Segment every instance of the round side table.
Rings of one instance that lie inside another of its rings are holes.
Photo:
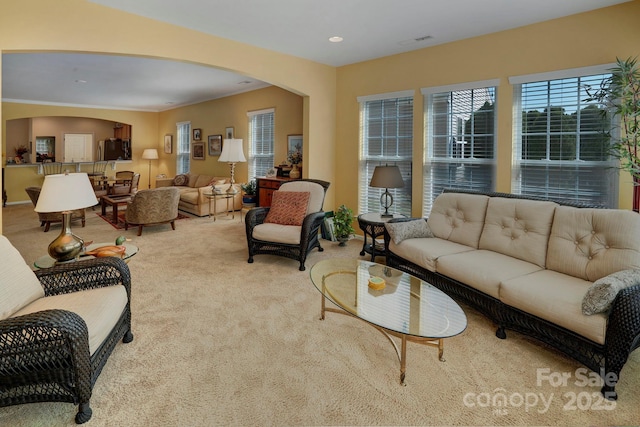
[[[384,224],[392,218],[405,218],[407,215],[399,214],[395,214],[391,217],[384,217],[378,212],[360,214],[358,217],[358,224],[364,235],[364,241],[362,250],[359,255],[364,256],[366,253],[371,254],[371,261],[374,262],[376,256],[384,256],[384,246],[376,242],[377,238],[384,235]],[[371,243],[368,243],[368,238],[371,238]]]

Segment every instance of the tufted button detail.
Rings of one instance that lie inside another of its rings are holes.
[[[592,229],[591,234],[596,234],[596,232],[597,231],[593,230]]]
[[[500,227],[503,229],[505,229],[505,226],[503,225]]]
[[[577,245],[580,243],[577,241],[574,242],[576,246]]]
[[[608,245],[605,246],[606,249],[610,249],[610,246]]]
[[[594,258],[591,256],[589,256],[588,259],[591,260]]]
[[[513,236],[511,236],[511,240],[514,240],[516,238]]]

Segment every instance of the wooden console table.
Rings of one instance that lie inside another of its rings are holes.
[[[256,178],[257,183],[258,205],[260,207],[270,207],[272,199],[273,192],[277,190],[283,183],[288,182],[294,180],[294,179],[282,177],[273,177],[269,178],[263,177]]]

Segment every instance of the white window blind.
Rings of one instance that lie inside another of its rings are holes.
[[[469,88],[462,86],[446,87],[448,91],[436,92],[432,89],[422,90],[425,95],[427,132],[425,132],[425,153],[424,174],[425,178],[422,216],[429,216],[434,199],[446,188],[465,189],[480,191],[493,191],[495,187],[495,158],[496,146],[495,124],[496,86]],[[498,83],[491,81],[476,84]]]
[[[191,137],[191,127],[190,122],[180,122],[176,124],[177,145],[176,148],[177,152],[176,161],[176,174],[184,174],[190,172],[190,155],[191,151],[190,147]]]
[[[404,188],[388,189],[395,200],[389,212],[411,215],[412,161],[413,139],[413,96],[406,96],[407,92],[391,94],[393,97],[376,96],[359,98],[361,123],[360,131],[361,143],[361,150],[359,174],[359,212],[381,212],[380,198],[385,189],[373,188],[368,186],[376,165],[398,165],[404,181]]]
[[[249,120],[249,148],[248,171],[250,179],[260,176],[265,176],[268,170],[274,167],[274,155],[275,109],[268,109],[247,113]]]
[[[611,127],[610,119],[603,116],[595,102],[587,103],[587,86],[597,87],[608,74],[598,74],[586,76],[564,77],[560,79],[525,82],[514,86],[515,98],[513,164],[512,193],[537,196],[553,200],[567,200],[610,207],[617,207],[618,181],[617,162],[609,155],[610,139],[605,132]]]

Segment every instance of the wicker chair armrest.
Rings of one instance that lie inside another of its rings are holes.
[[[427,218],[409,217],[405,217],[407,218],[393,218],[386,222],[391,223],[406,222],[421,219],[427,220]],[[386,254],[388,252],[389,244],[391,240],[391,238],[386,228],[385,226],[384,233],[384,249]]]
[[[257,207],[251,209],[247,212],[245,216],[245,220],[247,231],[252,230],[254,227],[263,223],[271,207]]]
[[[609,349],[615,353],[625,353],[623,362],[626,361],[628,354],[634,349],[640,346],[640,285],[636,285],[621,290],[614,300],[608,321],[606,335],[606,342]]]
[[[120,285],[125,286],[129,301],[131,296],[131,276],[128,266],[122,259],[114,257],[102,257],[55,265],[51,268],[38,270],[35,273],[44,289],[46,296],[56,295],[109,286]]]
[[[319,229],[324,220],[325,216],[325,212],[321,211],[322,212],[317,212],[309,214],[304,218],[301,231],[302,235],[309,235],[313,230],[315,228]]]
[[[0,381],[10,385],[14,383],[19,384],[34,371],[43,371],[59,369],[61,365],[67,365],[69,359],[74,360],[71,364],[77,371],[76,379],[91,378],[87,374],[91,369],[87,326],[83,319],[77,314],[69,311],[56,309],[43,311],[0,320]],[[87,384],[77,385],[90,390],[90,385],[87,380]],[[86,371],[84,375],[77,374],[81,371]]]

